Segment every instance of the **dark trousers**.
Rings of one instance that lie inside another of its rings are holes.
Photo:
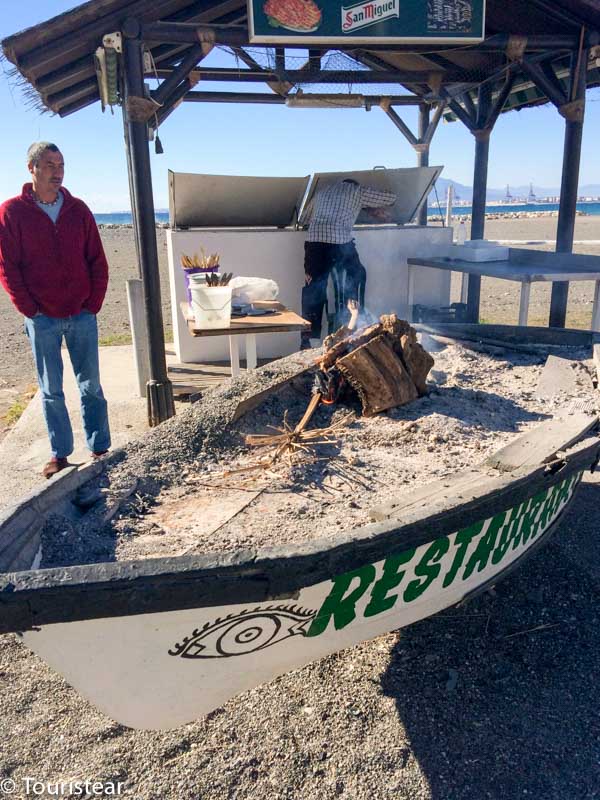
[[[321,325],[323,310],[327,301],[327,283],[331,273],[333,282],[335,302],[333,329],[345,323],[345,318],[349,313],[346,308],[348,299],[356,300],[362,308],[364,304],[364,295],[366,283],[366,271],[359,258],[354,242],[338,244],[315,242],[305,242],[305,255],[304,268],[307,281],[302,290],[302,316],[311,323],[310,338],[321,338]]]

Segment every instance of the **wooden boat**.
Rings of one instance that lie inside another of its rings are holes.
[[[19,632],[22,641],[108,716],[129,727],[152,729],[172,728],[202,716],[237,694],[316,659],[425,618],[468,598],[502,579],[550,536],[574,501],[576,489],[585,470],[595,467],[600,455],[597,416],[575,411],[548,421],[520,437],[475,468],[419,488],[401,501],[374,509],[371,524],[330,539],[294,546],[210,556],[191,556],[5,573],[0,578],[0,632]],[[33,562],[35,536],[47,502],[58,503],[56,495],[51,501],[35,500],[0,522],[0,557],[21,550]],[[75,472],[65,477],[65,493],[72,492],[86,478]],[[16,536],[18,516],[29,515]]]

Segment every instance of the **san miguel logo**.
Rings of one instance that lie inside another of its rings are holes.
[[[354,31],[377,23],[393,17],[399,18],[399,0],[372,0],[369,2],[363,2],[347,7],[342,6],[341,11],[341,25],[343,33],[350,33]]]

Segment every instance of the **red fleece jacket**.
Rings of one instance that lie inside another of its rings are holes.
[[[17,310],[29,318],[40,312],[50,317],[61,318],[79,314],[83,309],[97,314],[102,305],[108,284],[108,266],[97,227],[91,212],[86,205],[63,188],[64,201],[56,223],[37,205],[32,195],[32,184],[25,184],[21,195],[8,200],[0,206],[0,281]]]

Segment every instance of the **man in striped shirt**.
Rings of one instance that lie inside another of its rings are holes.
[[[363,186],[353,179],[343,179],[316,193],[312,203],[311,214],[305,250],[305,285],[302,291],[302,316],[311,323],[311,331],[302,334],[302,349],[310,347],[310,339],[320,339],[323,309],[327,300],[327,282],[331,271],[335,270],[334,277],[338,284],[338,301],[342,306],[345,302],[350,311],[364,304],[364,292],[366,281],[366,271],[359,258],[352,236],[354,224],[363,208],[381,209],[394,204],[396,197],[394,193]],[[381,217],[381,213],[372,212],[374,216]]]

